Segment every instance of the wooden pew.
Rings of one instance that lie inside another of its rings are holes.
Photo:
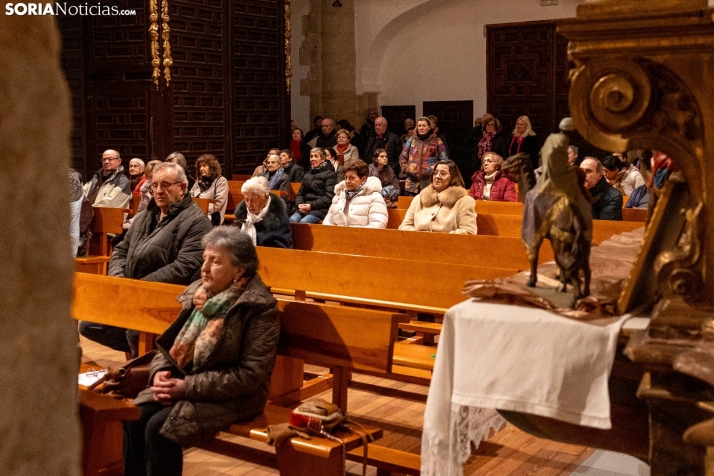
[[[442,264],[433,262],[401,260],[390,258],[309,251],[257,247],[260,264],[259,272],[265,283],[276,291],[281,289],[295,291],[296,300],[310,297],[340,302],[360,304],[383,308],[442,314],[450,307],[465,299],[461,291],[465,282],[470,279],[492,279],[510,276],[516,273],[517,269],[471,266],[464,264]]]
[[[224,220],[232,222],[235,218],[233,214],[238,204],[243,201],[243,195],[241,191],[241,188],[245,181],[243,180],[240,181],[232,180],[228,181],[229,193],[228,201],[226,209],[226,214]]]
[[[335,376],[333,386],[333,401],[347,411],[347,386],[350,370],[390,372],[398,321],[402,319],[399,314],[363,309],[282,300],[279,304],[281,319],[280,355],[304,360],[315,365],[330,366]],[[74,318],[155,333],[161,333],[178,314],[180,306],[172,297],[184,287],[180,286],[79,273],[75,273],[75,292],[72,311]],[[307,468],[314,474],[335,476],[343,474],[342,446],[338,443],[320,437],[309,440],[294,438],[277,448],[278,465],[281,475],[304,475]],[[249,422],[241,422],[231,426],[227,432],[261,441],[266,441],[265,429],[267,425],[288,422],[290,410],[269,403],[263,414]],[[338,433],[348,451],[357,448],[362,442],[358,434]],[[382,437],[382,429],[367,427],[366,432],[376,439]]]
[[[292,223],[291,227],[295,249],[408,260],[430,261],[445,264],[465,265],[522,270],[531,269],[521,238],[418,232],[302,224]],[[554,259],[551,247],[544,246],[539,256],[540,264]]]
[[[251,178],[252,178],[252,174],[232,174],[231,180],[234,181],[245,181]]]
[[[106,274],[112,250],[110,245],[109,234],[121,234],[123,230],[122,226],[124,219],[125,208],[92,207],[94,215],[91,227],[92,236],[89,248],[89,256],[75,258],[76,271],[87,273],[100,274]]]

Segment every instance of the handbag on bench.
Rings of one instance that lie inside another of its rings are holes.
[[[339,429],[357,433],[361,437],[364,446],[363,465],[363,476],[365,475],[368,458],[368,444],[372,439],[371,435],[357,429],[353,426],[362,427],[358,423],[349,421],[346,416],[338,406],[319,398],[315,398],[304,402],[291,413],[289,423],[269,426],[267,430],[268,436],[268,444],[275,446],[293,436],[298,436],[309,439],[313,436],[326,438],[341,443],[343,451],[343,468],[346,461],[346,451],[343,441],[331,433]]]
[[[89,390],[94,390],[118,399],[134,399],[143,390],[149,386],[150,370],[150,365],[157,351],[154,350],[129,361],[118,367],[111,365],[105,375],[91,386],[90,385]]]

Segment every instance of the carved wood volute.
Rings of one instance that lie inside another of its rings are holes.
[[[612,152],[639,149],[660,150],[676,160],[688,185],[691,196],[687,217],[687,238],[692,241],[686,248],[691,255],[683,258],[680,253],[660,254],[662,261],[677,254],[681,266],[659,266],[661,276],[657,276],[662,295],[678,297],[689,305],[708,312],[714,309],[714,251],[705,237],[714,237],[714,95],[714,10],[707,9],[707,0],[657,0],[645,2],[634,0],[601,0],[579,5],[576,19],[560,21],[558,31],[570,41],[568,53],[575,66],[571,71],[570,109],[576,129],[593,145]]]

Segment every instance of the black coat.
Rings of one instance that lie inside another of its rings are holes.
[[[528,136],[524,137],[519,149],[517,140],[515,140],[513,135],[504,134],[503,136],[498,136],[498,141],[495,136],[492,142],[492,150],[496,151],[504,160],[511,156],[515,155],[519,153],[524,153],[529,155],[532,163],[533,170],[539,167],[539,163],[540,141],[537,136]]]
[[[317,135],[316,147],[325,148],[333,148],[337,143],[336,134],[336,130],[333,130],[330,134],[326,136],[322,134]]]
[[[293,244],[291,230],[284,200],[270,193],[271,200],[267,213],[261,222],[255,224],[256,234],[256,242],[257,246],[273,247],[280,248],[293,248]],[[245,221],[248,213],[245,201],[241,201],[237,206],[234,213],[235,217],[234,225],[241,227]]]
[[[374,161],[373,155],[375,150],[379,148],[384,148],[386,150],[388,158],[388,164],[395,172],[395,174],[400,170],[399,159],[403,149],[401,139],[397,134],[387,131],[386,134],[386,143],[383,147],[379,147],[376,135],[371,135],[368,139],[365,151],[365,161],[369,164]]]
[[[611,186],[603,176],[598,183],[590,191],[593,198],[592,205],[592,211],[593,219],[610,220],[622,220],[623,195],[618,190]]]
[[[187,285],[200,276],[200,268],[203,261],[203,247],[200,239],[213,228],[206,215],[187,193],[181,201],[170,204],[167,216],[159,223],[160,210],[152,198],[146,210],[137,214],[123,241],[115,248],[109,264],[108,275],[168,283]]]
[[[289,176],[290,182],[302,182],[305,172],[302,167],[299,166],[292,162],[287,168],[284,168],[284,172]],[[309,164],[309,152],[308,157],[303,159],[303,160],[307,159],[307,163]]]
[[[295,201],[296,207],[301,204],[309,204],[311,208],[309,215],[315,216],[321,220],[324,219],[331,205],[334,194],[334,188],[337,182],[337,176],[333,167],[329,161],[325,160],[321,165],[308,171],[305,175]]]

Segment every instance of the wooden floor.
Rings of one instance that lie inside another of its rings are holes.
[[[362,375],[354,374],[349,393],[350,415],[354,420],[372,424],[384,429],[384,436],[377,444],[419,454],[423,416],[428,388],[423,386]],[[509,425],[474,451],[464,467],[464,474],[483,476],[533,475],[544,476],[568,475],[593,453],[593,449],[542,440],[531,436]],[[257,476],[278,474],[274,450],[265,444],[226,434],[198,448],[191,448],[184,452],[184,476],[241,475]],[[111,363],[123,361],[124,355],[80,337],[83,352],[82,361],[102,368]],[[348,463],[348,474],[360,475],[362,470],[361,464]],[[241,459],[225,456],[226,451],[235,453],[234,442],[240,442]],[[366,474],[375,475],[377,470],[370,466]],[[330,399],[330,391],[319,396]],[[317,367],[307,371],[320,371]]]

